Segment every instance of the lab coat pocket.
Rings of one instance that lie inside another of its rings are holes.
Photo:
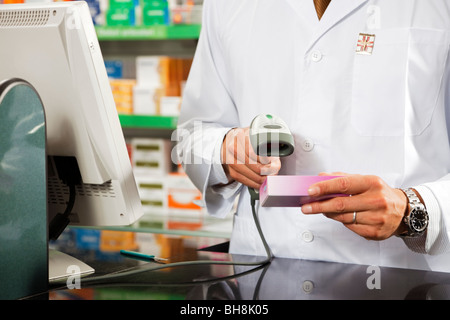
[[[362,136],[392,136],[415,135],[420,134],[430,123],[438,95],[449,45],[447,32],[439,30],[404,28],[406,29],[379,30],[375,32],[375,41],[372,55],[355,54],[353,77],[351,122],[356,131]]]
[[[442,85],[446,62],[449,53],[450,37],[450,32],[442,30],[420,29],[412,29],[410,35],[410,39],[408,59],[408,69],[407,88],[405,106],[405,135],[419,135],[429,126],[435,109],[437,105],[439,95],[442,89]]]

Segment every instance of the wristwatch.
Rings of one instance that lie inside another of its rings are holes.
[[[406,214],[402,221],[406,226],[408,230],[398,235],[401,237],[416,237],[422,235],[426,231],[429,221],[428,213],[425,206],[416,194],[412,188],[408,188],[406,189],[401,189],[407,197],[409,206],[409,214]]]

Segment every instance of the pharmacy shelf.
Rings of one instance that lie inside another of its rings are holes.
[[[146,138],[150,136],[153,138],[157,138],[172,139],[172,132],[176,129],[178,117],[174,116],[161,116],[139,115],[135,115],[119,114],[119,118],[123,132],[125,137],[129,138],[136,137],[144,137]]]
[[[174,116],[164,116],[154,115],[156,116],[148,115],[136,115],[120,114],[119,118],[122,128],[158,129],[162,129],[173,130],[176,128],[178,117]]]
[[[173,40],[194,39],[198,39],[200,33],[201,25],[194,24],[196,25],[164,25],[142,26],[96,26],[96,30],[99,41],[118,41],[141,40]]]
[[[178,236],[208,237],[217,238],[230,239],[232,231],[232,219],[227,219],[222,222],[209,222],[202,227],[196,230],[180,229],[170,229],[150,227],[130,226],[115,227],[111,226],[94,227],[90,226],[69,226],[70,228],[77,229],[109,230],[112,231],[130,231],[142,233],[162,234]]]

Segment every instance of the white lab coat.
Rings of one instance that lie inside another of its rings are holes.
[[[220,147],[223,137],[230,128],[249,126],[253,118],[260,113],[273,113],[285,120],[295,136],[295,154],[283,159],[280,174],[315,175],[321,172],[341,172],[378,175],[393,187],[415,187],[424,199],[430,215],[430,223],[426,238],[408,242],[396,237],[383,241],[367,241],[340,224],[321,215],[305,216],[299,208],[258,208],[262,229],[275,256],[374,265],[450,271],[449,237],[450,215],[450,148],[449,144],[450,106],[450,0],[333,0],[321,20],[317,18],[312,0],[206,0],[204,4],[204,22],[194,61],[185,90],[179,123],[178,152],[187,174],[203,193],[206,207],[210,214],[222,217],[229,213],[237,194],[241,194],[235,217],[230,252],[263,256],[265,252],[254,224],[247,190],[237,183],[219,189],[216,184],[226,181],[220,162]],[[376,35],[372,55],[356,54],[359,33]]]

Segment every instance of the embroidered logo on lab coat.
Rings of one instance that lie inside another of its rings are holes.
[[[358,54],[371,55],[373,51],[375,39],[375,35],[360,33],[358,37],[356,52]]]

